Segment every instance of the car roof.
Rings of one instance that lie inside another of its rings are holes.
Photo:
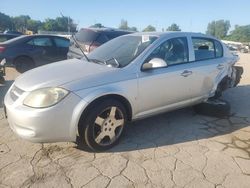
[[[138,32],[130,34],[130,35],[139,36],[147,35],[152,36],[156,36],[160,38],[168,36],[190,36],[194,37],[209,38],[218,40],[218,39],[212,36],[201,33],[192,32],[188,32],[174,31],[169,31],[165,32]]]
[[[6,33],[0,33],[0,36],[22,36],[20,34],[16,34]]]
[[[29,39],[40,37],[54,37],[63,39],[68,40],[69,40],[68,38],[60,36],[54,35],[38,34],[34,34],[36,35],[21,35],[14,38],[6,41],[0,44],[13,45],[11,44],[21,43],[27,41]]]
[[[78,31],[86,30],[90,30],[95,32],[110,33],[115,32],[119,32],[123,33],[121,32],[126,33],[134,33],[134,31],[123,30],[121,29],[103,27],[105,28],[93,28],[89,27],[91,28],[82,28]]]

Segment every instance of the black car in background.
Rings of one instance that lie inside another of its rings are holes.
[[[76,44],[72,37],[70,40],[70,45],[69,49],[68,58],[79,58],[83,57],[83,55],[78,45],[79,44],[84,52],[86,54],[87,54],[96,48],[100,46],[110,40],[120,36],[132,33],[131,31],[125,31],[117,29],[107,28],[82,28],[73,36],[77,42],[78,44]]]
[[[5,58],[6,60],[6,66],[14,66],[17,71],[21,72],[21,73],[38,66],[58,61],[62,60],[67,59],[67,55],[69,47],[69,43],[70,43],[69,39],[63,37],[48,35],[31,35],[27,36],[20,36],[16,38],[12,39],[0,44],[0,61]]]
[[[10,34],[0,33],[0,43],[3,42],[5,42],[6,41],[17,37],[21,35],[19,34]]]

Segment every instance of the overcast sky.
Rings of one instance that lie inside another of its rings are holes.
[[[150,24],[156,27],[159,32],[162,28],[166,28],[173,23],[177,23],[183,31],[205,32],[209,21],[221,19],[230,20],[231,24],[233,30],[235,24],[242,25],[250,24],[250,0],[167,0],[128,0],[124,1],[112,0],[88,0],[90,1],[84,0],[1,0],[0,7],[0,11],[11,16],[28,15],[33,19],[38,19],[43,21],[46,18],[54,18],[60,15],[60,11],[63,15],[72,17],[75,22],[79,24],[79,28],[86,27],[99,22],[108,27],[118,27],[122,18],[128,21],[129,26],[136,26],[140,31],[149,24]]]

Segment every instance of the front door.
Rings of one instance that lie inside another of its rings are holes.
[[[140,72],[138,80],[138,98],[139,116],[141,115],[153,113],[156,111],[165,110],[166,108],[173,109],[180,105],[185,104],[190,102],[191,95],[190,89],[192,86],[192,82],[195,78],[190,69],[191,66],[188,59],[188,54],[189,54],[187,41],[186,37],[180,37],[167,40],[155,49],[145,62],[153,61],[154,58],[158,58],[162,59],[167,63],[167,67],[162,67],[154,68]]]

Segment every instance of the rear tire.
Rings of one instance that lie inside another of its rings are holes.
[[[27,57],[18,57],[14,62],[14,64],[16,68],[16,69],[19,73],[23,73],[31,69],[35,68],[35,64],[32,59],[31,59]]]
[[[202,103],[195,106],[194,107],[194,111],[199,114],[208,116],[219,117],[223,117],[230,116],[230,112],[231,108],[229,103],[227,101],[219,99],[210,99],[207,101]]]
[[[96,105],[91,107],[89,113],[88,112],[85,119],[80,121],[79,128],[79,135],[80,137],[77,142],[78,145],[83,145],[81,144],[86,143],[89,148],[94,151],[102,151],[107,150],[111,148],[117,144],[123,132],[125,125],[127,121],[127,116],[126,111],[123,105],[119,101],[115,100],[106,100],[101,102]]]

